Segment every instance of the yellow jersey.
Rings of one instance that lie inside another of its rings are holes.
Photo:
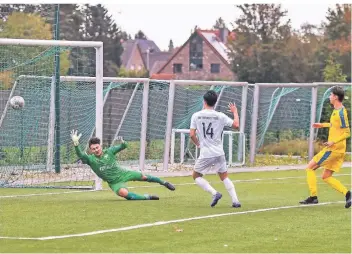
[[[336,153],[345,153],[346,151],[346,139],[350,137],[350,131],[347,110],[343,107],[339,109],[334,109],[331,115],[330,120],[330,127],[329,132],[328,141],[333,141],[335,144],[325,150],[329,151],[332,151]]]

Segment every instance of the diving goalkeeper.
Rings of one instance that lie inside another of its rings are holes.
[[[124,141],[119,145],[108,148],[103,150],[100,144],[100,139],[96,137],[91,138],[89,141],[89,147],[92,153],[91,156],[82,151],[79,145],[79,141],[81,134],[77,135],[77,131],[73,130],[71,132],[71,138],[75,147],[76,154],[82,161],[84,163],[89,165],[97,176],[108,183],[109,187],[119,196],[129,200],[159,200],[159,197],[154,195],[141,195],[129,192],[125,184],[130,181],[139,181],[154,182],[164,186],[173,192],[176,188],[170,183],[164,181],[157,177],[149,175],[144,175],[140,172],[125,169],[117,163],[116,154],[118,153],[127,147],[127,143]]]

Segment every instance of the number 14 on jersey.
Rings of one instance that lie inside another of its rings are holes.
[[[203,128],[203,132],[204,138],[207,138],[207,136],[210,136],[211,140],[212,139],[214,134],[212,126],[212,123],[210,122],[207,127],[206,129],[206,123],[202,122]]]

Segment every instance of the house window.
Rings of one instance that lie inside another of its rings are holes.
[[[209,69],[211,69],[211,73],[220,73],[220,64],[211,64],[211,68]]]
[[[202,38],[197,35],[190,39],[190,69],[191,71],[204,69],[203,68],[203,42]]]
[[[141,70],[142,68],[142,66],[140,65],[138,65],[138,70]]]
[[[135,65],[132,64],[130,68],[131,70],[135,70]]]
[[[173,73],[182,73],[182,64],[173,64]]]

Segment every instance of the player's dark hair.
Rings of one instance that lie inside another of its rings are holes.
[[[92,137],[89,141],[89,147],[94,144],[100,144],[100,139],[97,137]]]
[[[344,95],[345,95],[344,89],[340,86],[336,86],[332,88],[331,92],[338,97],[338,99],[341,103],[344,99]]]
[[[212,107],[216,104],[217,100],[218,97],[216,92],[212,90],[210,90],[206,92],[203,97],[204,100],[208,106]]]

